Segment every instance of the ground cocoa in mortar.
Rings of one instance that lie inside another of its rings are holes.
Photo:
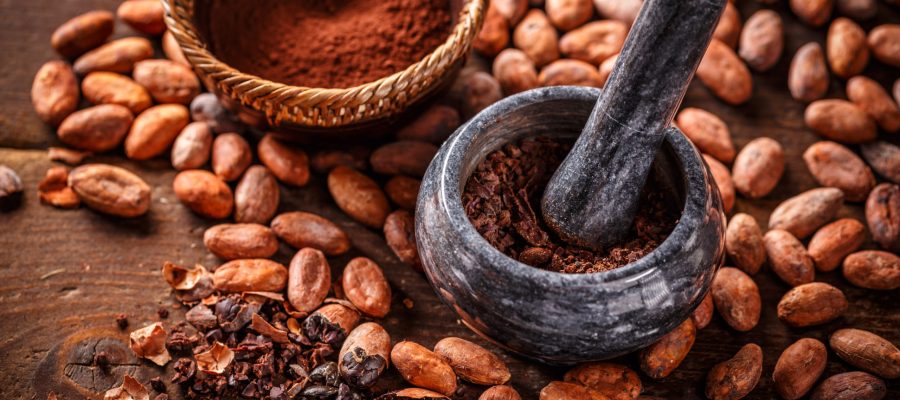
[[[215,0],[198,3],[197,18],[206,18],[208,23],[207,41],[216,57],[238,70],[277,82],[310,87],[345,88],[376,80],[402,70],[430,53],[447,39],[451,28],[450,0]]]
[[[653,189],[661,186],[651,176],[641,196],[639,210],[633,223],[633,231],[625,243],[604,251],[594,251],[567,244],[553,234],[539,216],[540,199],[547,183],[570,149],[573,143],[542,137],[524,140],[517,144],[511,144],[491,153],[479,164],[467,183],[462,197],[466,213],[478,232],[492,245],[509,256],[534,267],[568,273],[590,273],[610,270],[640,259],[663,242],[678,221],[673,202],[668,202],[662,193]]]

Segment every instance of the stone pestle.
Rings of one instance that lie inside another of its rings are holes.
[[[577,141],[548,184],[541,202],[542,215],[548,226],[566,241],[589,248],[602,249],[620,243],[630,231],[644,184],[658,149],[668,129],[676,129],[670,125],[697,67],[702,59],[727,0],[646,0],[629,34],[609,79]]]

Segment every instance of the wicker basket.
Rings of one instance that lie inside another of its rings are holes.
[[[394,119],[404,111],[441,87],[465,61],[475,37],[482,24],[486,0],[461,0],[456,22],[447,40],[424,58],[401,71],[374,81],[354,87],[342,89],[293,86],[271,81],[239,71],[217,59],[207,48],[195,24],[194,15],[194,0],[164,0],[166,24],[209,91],[216,92],[227,106],[241,106],[242,118],[251,123],[265,122],[270,128],[286,131],[328,131],[345,129],[357,126],[367,126]],[[255,116],[264,121],[252,121]]]

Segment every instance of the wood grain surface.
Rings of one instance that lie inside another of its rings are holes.
[[[134,220],[119,220],[84,209],[64,211],[39,204],[36,186],[52,163],[47,158],[45,148],[59,143],[52,130],[41,123],[31,109],[29,94],[33,74],[43,62],[56,58],[48,42],[51,30],[70,17],[95,8],[114,10],[116,0],[35,0],[29,1],[0,0],[0,162],[18,171],[27,188],[21,207],[0,215],[0,391],[5,399],[46,399],[51,391],[66,399],[102,397],[102,391],[119,384],[126,372],[143,380],[171,373],[171,368],[161,368],[136,359],[127,348],[127,331],[158,320],[157,311],[161,307],[172,311],[165,324],[182,320],[184,309],[179,307],[158,272],[163,262],[214,265],[220,262],[202,247],[203,229],[217,222],[196,217],[178,203],[170,187],[174,172],[164,158],[138,163],[125,160],[121,154],[104,155],[91,160],[129,167],[151,184],[153,199],[150,214]],[[674,399],[702,399],[706,372],[716,363],[731,357],[744,343],[758,343],[764,350],[764,372],[759,384],[747,399],[775,399],[771,373],[781,351],[799,338],[812,337],[826,342],[829,334],[840,327],[863,327],[900,344],[900,298],[897,291],[877,292],[854,288],[836,272],[817,275],[817,280],[833,284],[845,291],[851,307],[843,317],[827,325],[803,329],[789,328],[776,319],[776,303],[789,288],[767,268],[754,277],[764,297],[761,322],[750,333],[731,331],[718,316],[700,333],[691,353],[674,374],[657,382],[642,375],[644,393]],[[383,266],[394,291],[393,309],[383,322],[395,341],[409,339],[430,347],[442,337],[453,335],[473,340],[499,352],[513,372],[512,384],[527,399],[537,399],[540,388],[551,380],[560,379],[565,369],[533,363],[491,347],[462,326],[450,309],[441,304],[422,275],[401,264],[387,248],[380,233],[353,222],[333,205],[321,176],[314,176],[307,188],[282,188],[280,211],[304,210],[319,213],[335,221],[350,234],[354,248],[348,255],[329,259],[336,274],[351,257],[364,254]],[[817,186],[801,160],[802,151],[820,139],[803,126],[803,105],[791,99],[786,88],[786,74],[792,53],[810,40],[824,44],[825,28],[812,29],[799,23],[783,1],[773,7],[783,15],[787,34],[785,52],[774,70],[754,76],[754,95],[750,103],[734,108],[715,99],[699,82],[692,85],[684,104],[713,111],[728,123],[738,148],[760,135],[779,140],[786,149],[787,170],[777,189],[763,200],[749,201],[739,198],[734,211],[752,214],[764,227],[771,210],[783,199]],[[900,73],[872,60],[865,73],[889,87]],[[900,22],[900,12],[881,3],[878,18],[863,24],[866,30],[881,22]],[[831,352],[825,376],[854,369]],[[111,365],[104,369],[91,365],[92,354],[102,349],[110,355]],[[860,204],[847,204],[839,215],[863,220]],[[844,81],[833,78],[828,96],[844,98]],[[761,6],[756,1],[739,1],[744,20]],[[465,384],[458,398],[475,399],[483,388]],[[125,332],[117,329],[114,317],[121,312],[129,316],[130,326]],[[900,399],[900,382],[888,381],[889,399]],[[294,251],[282,244],[275,260],[286,263]],[[382,388],[402,385],[395,372],[378,384]],[[627,355],[619,360],[637,370],[636,357]],[[131,35],[127,27],[118,23],[116,36]],[[175,385],[169,385],[169,394],[179,399]],[[412,299],[412,309],[403,306],[403,299]],[[886,139],[898,143],[898,135]]]

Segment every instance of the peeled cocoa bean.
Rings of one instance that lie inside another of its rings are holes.
[[[225,182],[210,172],[203,170],[186,170],[177,174],[173,181],[173,189],[176,197],[192,211],[204,217],[219,219],[227,217],[231,214],[234,205],[232,191]]]
[[[740,399],[748,395],[756,386],[761,375],[763,359],[762,349],[756,344],[751,343],[742,347],[732,358],[715,365],[707,376],[705,393],[707,398],[715,400],[734,399]]]
[[[539,400],[606,400],[607,397],[591,389],[581,385],[567,382],[557,381],[552,381],[539,392]]]
[[[328,189],[340,209],[357,221],[372,228],[382,228],[390,210],[387,197],[375,181],[359,172],[344,166],[337,166],[328,174]]]
[[[51,37],[51,45],[61,56],[69,58],[75,57],[104,43],[114,30],[114,15],[108,11],[98,10],[88,12],[75,17],[60,25],[53,33]]]
[[[844,276],[848,281],[857,286],[869,289],[880,290],[892,290],[900,287],[900,257],[886,251],[868,250],[854,253],[844,259],[842,270]]]
[[[841,78],[848,79],[862,72],[869,60],[869,50],[867,45],[865,32],[858,24],[847,18],[839,17],[832,22],[828,30],[826,41],[826,54],[832,71]]]
[[[855,371],[834,375],[824,380],[813,392],[810,397],[810,400],[879,400],[884,398],[887,392],[886,386],[884,382],[876,377],[864,372]]]
[[[725,234],[725,244],[726,252],[735,265],[737,267],[748,274],[753,275],[757,273],[766,259],[766,251],[762,232],[755,218],[747,214],[741,213],[733,215],[728,224]]]
[[[95,104],[117,104],[127,107],[135,116],[154,104],[150,96],[145,88],[128,77],[117,73],[98,71],[89,73],[82,82],[82,92],[88,101]]]
[[[570,85],[575,86],[602,87],[603,83],[600,78],[598,70],[593,66],[583,61],[571,59],[559,59],[551,63],[543,68],[538,76],[538,84],[543,87],[552,86],[566,86]]]
[[[279,292],[284,289],[288,278],[288,271],[282,264],[266,259],[243,259],[230,261],[218,267],[213,274],[213,285],[218,290],[228,292],[239,292],[256,291]]]
[[[136,62],[151,58],[153,54],[153,47],[149,40],[139,37],[127,37],[121,39],[113,40],[80,56],[74,63],[73,68],[77,74],[82,75],[95,71],[103,71],[123,73],[131,72]]]
[[[814,262],[801,242],[789,232],[781,229],[772,229],[765,234],[764,241],[768,260],[773,271],[785,282],[792,286],[796,286],[813,281],[815,271]]]
[[[217,176],[226,181],[233,181],[241,177],[245,170],[249,167],[252,162],[252,151],[249,144],[241,135],[234,133],[225,133],[219,135],[214,139],[212,149],[212,169]]]
[[[345,297],[364,314],[377,318],[382,318],[390,311],[391,299],[391,291],[390,286],[381,269],[374,261],[365,257],[358,257],[351,260],[345,267],[341,277],[341,284]]]
[[[580,365],[567,372],[564,377],[564,381],[583,385],[601,394],[611,400],[631,400],[638,397],[642,389],[640,378],[636,372],[623,365],[605,362],[593,362]]]
[[[823,140],[812,145],[804,152],[803,157],[806,166],[817,182],[824,186],[839,188],[844,194],[844,198],[848,201],[864,201],[875,184],[875,176],[864,161],[849,149],[837,143]]]
[[[436,146],[430,143],[418,141],[398,141],[381,146],[373,151],[370,157],[370,164],[375,172],[386,175],[407,175],[415,177],[422,177],[438,150]]]
[[[428,142],[436,144],[443,143],[461,124],[459,112],[455,108],[443,105],[433,105],[415,119],[403,127],[397,132],[396,136],[398,140],[411,140]],[[494,59],[494,67],[496,71],[498,61],[501,56]],[[514,49],[509,49],[512,51],[518,51]]]
[[[297,252],[290,262],[287,286],[287,297],[292,306],[299,312],[311,312],[319,307],[327,296],[331,285],[331,271],[327,260],[321,251],[311,248],[303,248]]]
[[[673,330],[665,335],[656,342],[641,350],[639,354],[640,363],[640,367],[643,372],[654,379],[661,379],[671,374],[685,358],[693,345],[696,337],[696,329],[691,319],[689,318]]]
[[[383,230],[386,242],[398,259],[418,271],[422,271],[422,266],[416,245],[415,236],[414,219],[411,213],[401,210],[397,210],[388,215],[385,221]]]
[[[629,28],[622,22],[613,20],[601,20],[590,22],[573,30],[560,37],[559,48],[562,54],[570,58],[586,62],[598,67],[603,61],[621,52]]]
[[[815,263],[817,270],[824,272],[834,270],[840,265],[844,257],[857,250],[864,242],[866,237],[865,228],[859,221],[849,218],[845,218],[833,222],[819,229],[811,239],[808,246],[808,253]]]
[[[885,141],[873,141],[875,142],[866,143],[860,146],[861,152],[863,157],[872,169],[881,176],[894,183],[900,183],[900,147]]]
[[[736,6],[729,1],[726,6],[720,19],[713,33],[713,38],[722,42],[732,48],[736,48],[738,44],[740,35],[742,30],[742,22],[740,14]]]
[[[134,66],[133,76],[135,81],[145,87],[158,103],[175,103],[187,105],[200,93],[200,84],[199,80],[192,70],[188,67],[170,60],[158,59],[137,62]]]
[[[210,157],[213,140],[212,132],[206,122],[192,122],[183,129],[176,138],[172,146],[171,157],[172,164],[175,169],[181,171],[189,169],[196,169],[201,167],[207,163]]]
[[[808,25],[815,27],[821,26],[827,22],[831,16],[833,8],[833,0],[790,0],[789,4],[792,11],[800,20]]]
[[[675,123],[678,127],[702,153],[708,154],[722,162],[729,163],[733,161],[735,156],[735,151],[730,132],[724,121],[714,114],[701,109],[688,107],[681,110],[678,114]]]
[[[696,309],[692,312],[691,317],[697,330],[705,328],[711,321],[715,310],[711,291],[703,298],[703,299]]]
[[[795,342],[783,351],[776,363],[772,377],[776,391],[784,400],[795,400],[800,398],[810,391],[815,383],[824,371],[827,364],[827,350],[824,344],[818,340],[810,338],[804,338]]]
[[[540,68],[559,58],[558,39],[558,35],[556,30],[544,12],[539,9],[531,9],[520,23],[515,27],[513,37],[513,43],[515,47],[521,50]]]
[[[235,206],[234,213],[235,221],[239,223],[253,223],[264,224],[269,222],[276,213],[280,199],[280,192],[278,184],[275,178],[263,165],[253,165],[246,171],[234,190],[234,202]]]
[[[178,104],[164,104],[149,108],[136,117],[124,142],[126,157],[137,160],[146,160],[162,154],[172,145],[178,135],[190,121],[190,116],[186,107]]]
[[[494,60],[492,67],[492,73],[494,77],[499,83],[504,94],[508,96],[514,94],[537,87],[538,85],[538,77],[537,70],[533,61],[522,51],[514,48],[508,48],[500,52]],[[398,138],[402,139],[399,134]]]
[[[270,134],[266,134],[257,146],[258,158],[281,182],[291,185],[300,187],[305,186],[309,179],[309,159],[306,153],[301,149],[284,144],[277,140]]]
[[[876,27],[869,32],[867,40],[868,45],[876,59],[884,63],[894,67],[900,68],[900,24],[883,24]]]
[[[126,169],[106,164],[86,164],[73,169],[68,175],[68,184],[75,192],[83,203],[94,210],[111,215],[129,218],[141,216],[148,211],[151,203],[151,189],[141,178]]]
[[[38,185],[38,192],[41,203],[65,209],[77,208],[80,204],[80,200],[72,188],[68,186],[68,168],[60,166],[56,166],[47,170],[45,176]]]
[[[753,88],[752,77],[747,67],[737,55],[732,48],[719,40],[713,39],[708,48],[696,71],[696,75],[705,86],[717,97],[731,105],[738,105],[746,102],[751,97]]]
[[[805,327],[827,323],[839,317],[846,311],[848,304],[844,294],[838,288],[822,282],[813,282],[794,287],[783,296],[777,305],[777,317],[786,324],[793,327]]]
[[[209,228],[204,232],[203,241],[206,248],[221,259],[229,260],[255,258],[268,258],[277,252],[278,248],[277,238],[270,228],[257,224],[219,224]]]
[[[161,2],[153,0],[126,0],[120,4],[117,10],[117,16],[123,21],[137,31],[149,35],[160,35],[167,29],[164,20],[164,10]]]
[[[869,331],[857,329],[840,329],[832,334],[829,340],[829,345],[838,356],[849,364],[887,379],[895,379],[900,377],[900,350],[889,341]]]
[[[511,376],[505,363],[492,352],[472,342],[456,337],[448,337],[439,341],[434,348],[434,352],[449,365],[460,378],[479,385],[500,385],[508,382]]]
[[[827,92],[830,81],[830,74],[827,66],[825,62],[825,57],[821,46],[815,42],[810,42],[799,48],[795,54],[790,66],[788,77],[788,87],[791,94],[794,99],[804,102],[811,102],[822,98]]]
[[[372,386],[383,372],[390,366],[391,340],[387,332],[379,324],[369,322],[360,325],[351,331],[341,348],[339,355],[339,369],[341,376],[349,385],[362,388]]]
[[[732,177],[736,190],[743,195],[752,199],[763,197],[770,193],[775,187],[783,174],[785,164],[784,151],[781,145],[773,139],[766,137],[760,137],[748,143],[736,156],[732,169]]]
[[[740,270],[730,267],[719,268],[712,282],[711,291],[715,308],[729,326],[738,331],[748,331],[754,328],[759,321],[761,306],[761,300],[759,290],[756,284],[750,276]]]
[[[77,110],[79,99],[79,92],[77,78],[67,62],[55,60],[43,64],[36,74],[31,89],[31,97],[33,108],[40,119],[49,125],[57,126],[67,117]]]
[[[874,188],[870,194],[866,203],[865,210],[866,218],[870,232],[875,242],[888,251],[900,252],[900,188],[897,184],[883,183]]]
[[[778,61],[782,53],[784,42],[784,35],[782,21],[778,13],[767,9],[763,9],[753,14],[746,22],[741,33],[739,55],[750,67],[757,71],[766,71],[772,68]]]
[[[789,232],[799,238],[805,238],[814,232],[820,227],[833,220],[843,203],[843,192],[835,188],[816,188],[804,192],[786,200],[777,206],[770,215],[769,224],[769,229],[781,229]]]
[[[496,385],[498,386],[493,386],[484,391],[479,397],[478,400],[521,400],[521,396],[519,394],[515,389],[510,386],[506,385]]]
[[[57,130],[57,134],[62,142],[78,149],[94,152],[104,152],[114,149],[122,142],[132,125],[134,119],[131,112],[125,107],[111,104],[105,104],[87,108],[74,112],[64,119]]]
[[[735,186],[730,172],[726,166],[711,156],[703,154],[704,161],[706,162],[711,172],[715,183],[719,191],[726,214],[727,213],[731,212],[735,203]]]

